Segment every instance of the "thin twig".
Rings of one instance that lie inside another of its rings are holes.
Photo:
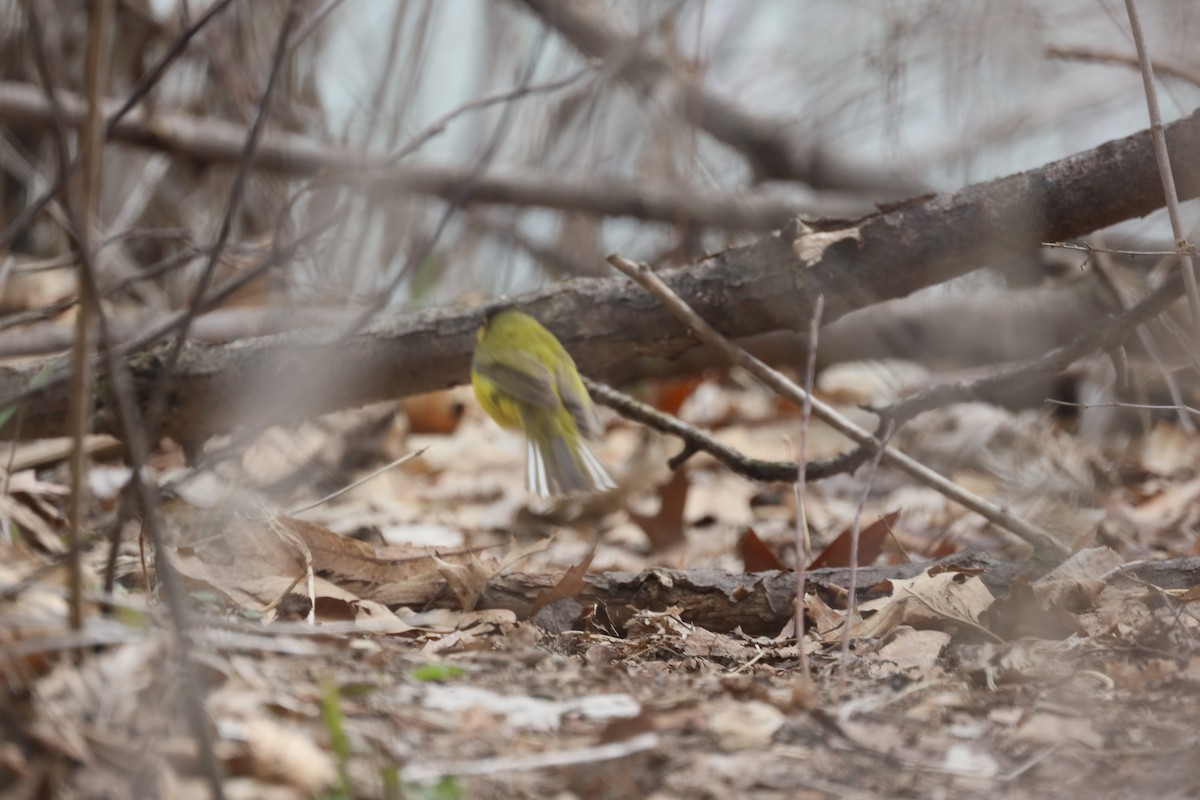
[[[125,101],[108,116],[105,127],[105,136],[111,138],[121,121],[155,85],[185,50],[190,42],[208,23],[234,1],[232,0],[216,0],[198,19],[184,30],[171,44],[156,63],[144,74]],[[66,175],[59,175],[53,184],[46,188],[40,196],[25,206],[15,219],[11,220],[0,235],[0,251],[6,250],[16,239],[24,233],[59,190],[61,182],[67,180],[75,165],[72,160]],[[70,99],[70,93],[58,92],[64,103]]]
[[[219,231],[201,275],[197,281],[185,314],[176,333],[173,345],[165,360],[145,415],[148,435],[152,438],[156,436],[174,378],[173,373],[183,349],[191,323],[200,311],[241,205],[251,166],[261,138],[273,94],[288,51],[289,36],[299,16],[299,0],[291,0],[278,35],[266,85],[247,135],[243,153],[236,169]]]
[[[1079,243],[1067,242],[1043,242],[1041,246],[1049,248],[1073,250],[1087,253],[1100,252],[1119,255],[1165,257],[1174,257],[1179,255],[1179,250],[1164,251],[1142,250],[1132,250],[1098,247],[1088,242]],[[1194,244],[1190,251],[1195,252]]]
[[[342,337],[347,338],[357,332],[391,301],[397,289],[433,252],[436,245],[452,220],[466,204],[477,184],[494,160],[501,144],[509,132],[515,118],[515,102],[510,99],[506,104],[490,138],[459,185],[455,189],[432,232],[421,240],[411,250],[404,264],[351,325],[342,332]],[[547,37],[543,33],[531,50],[513,97],[519,97],[521,90],[531,85],[534,72],[543,52]]]
[[[798,476],[795,462],[770,461],[749,457],[718,441],[709,433],[648,405],[604,383],[582,375],[582,379],[593,400],[612,409],[625,418],[680,439],[685,448],[669,460],[668,466],[674,470],[697,452],[707,453],[735,473],[751,480],[767,482],[794,483]],[[868,459],[864,456],[861,461],[838,457],[809,464],[806,470],[808,477],[822,479],[837,474],[851,472]]]
[[[1192,256],[1188,254],[1188,245],[1180,211],[1175,182],[1166,143],[1165,133],[1159,108],[1153,70],[1136,6],[1135,0],[1124,0],[1141,69],[1150,122],[1153,147],[1161,178],[1166,206],[1176,247],[1180,254],[1180,267],[1183,275],[1191,318],[1193,346],[1200,349],[1200,289],[1197,285],[1196,266]]]
[[[889,422],[887,428],[881,437],[882,446],[877,449],[863,481],[864,486],[860,501],[856,507],[851,533],[851,539],[847,609],[843,626],[841,648],[841,680],[844,682],[848,676],[849,664],[850,632],[854,624],[857,604],[857,592],[859,561],[859,548],[862,516],[882,457],[886,450],[886,446],[894,430]]]
[[[1046,49],[1046,56],[1059,59],[1090,61],[1126,66],[1139,67],[1139,60],[1126,54],[1084,47],[1051,46]],[[1151,63],[1155,73],[1172,76],[1189,82],[1200,88],[1200,71],[1184,63],[1172,60],[1152,59]]]
[[[1193,434],[1196,430],[1195,425],[1185,411],[1185,405],[1182,392],[1173,374],[1166,364],[1162,356],[1156,340],[1148,325],[1139,325],[1136,329],[1136,333],[1144,349],[1158,370],[1176,407],[1176,415],[1183,430]],[[1114,296],[1123,311],[1127,311],[1133,305],[1125,289],[1121,284],[1109,254],[1101,251],[1095,253],[1092,262],[1096,273]]]
[[[521,755],[509,755],[453,761],[424,760],[407,767],[404,774],[406,780],[417,782],[433,781],[447,775],[466,776],[528,771],[566,767],[628,758],[637,753],[651,750],[659,746],[660,738],[658,733],[650,732],[617,741],[568,750],[560,750]]]
[[[583,377],[584,383],[593,399],[615,410],[622,416],[682,440],[689,453],[706,452],[737,474],[759,481],[795,481],[795,464],[787,462],[772,462],[748,457],[716,440],[708,433],[639,401],[605,384]],[[683,463],[677,455],[672,460],[673,469]]]
[[[216,758],[204,708],[202,684],[198,678],[191,658],[187,601],[181,582],[166,562],[161,523],[155,497],[144,478],[142,469],[148,454],[145,431],[134,404],[132,386],[127,372],[117,356],[99,298],[88,234],[89,222],[81,217],[67,188],[67,178],[71,165],[67,144],[65,115],[56,112],[56,152],[58,160],[60,201],[68,222],[68,230],[79,256],[80,297],[88,304],[90,314],[96,321],[108,366],[114,395],[132,470],[132,482],[139,493],[144,517],[144,527],[161,557],[158,570],[164,588],[176,643],[175,653],[184,682],[191,689],[183,693],[183,700],[203,771],[214,800],[224,800],[220,767]],[[60,112],[39,28],[35,37],[35,50],[50,103]],[[30,1],[26,7],[32,22],[37,17]],[[100,81],[101,77],[94,74],[88,78]],[[71,547],[72,552],[78,557],[78,547]],[[98,102],[98,94],[92,98]]]
[[[890,447],[886,447],[877,439],[818,398],[812,397],[813,414],[840,433],[872,451],[884,448],[883,459],[911,477],[1031,544],[1039,557],[1048,560],[1062,558],[1065,548],[1045,531],[999,506],[950,481],[917,461]],[[776,392],[802,406],[806,393],[791,380],[734,345],[701,318],[652,271],[617,254],[608,256],[608,261],[656,297],[664,307],[686,325],[698,339],[722,352],[733,362],[744,368]]]
[[[208,310],[220,305],[247,285],[258,279],[269,269],[291,259],[298,251],[329,230],[341,219],[346,209],[342,207],[311,226],[304,234],[285,246],[274,246],[263,259],[254,266],[228,279],[209,292],[200,305],[200,311]],[[152,323],[138,334],[127,341],[113,344],[116,355],[121,358],[146,347],[179,330],[188,315],[188,309],[182,309]],[[64,368],[49,374],[42,380],[27,386],[23,389],[0,398],[0,407],[22,402],[49,388],[59,385],[67,379],[68,373]]]
[[[78,137],[82,176],[76,219],[77,247],[81,253],[77,275],[82,303],[76,320],[76,339],[72,356],[74,372],[72,383],[70,416],[73,440],[71,458],[71,498],[69,510],[69,542],[77,548],[84,540],[81,529],[86,508],[87,486],[87,458],[85,440],[90,428],[93,383],[92,354],[94,347],[98,298],[90,293],[92,282],[83,274],[92,258],[94,221],[99,215],[98,202],[100,194],[103,137],[101,123],[101,93],[108,74],[115,0],[98,0],[89,7],[84,73],[87,111]],[[80,632],[83,628],[82,596],[83,588],[81,557],[77,551],[71,561],[71,629]],[[47,61],[43,58],[47,73],[43,77],[49,97],[54,97]]]
[[[553,92],[571,85],[596,71],[597,64],[591,63],[565,77],[539,83],[523,83],[513,88],[475,98],[448,112],[415,135],[398,150],[385,157],[384,163],[395,163],[405,158],[421,147],[432,138],[444,132],[450,123],[459,117],[467,113],[481,110],[500,103],[510,103],[534,94]]]
[[[327,18],[345,0],[324,0],[323,4],[304,19],[303,24],[297,27],[287,43],[288,51],[293,50],[305,41]]]
[[[1185,404],[1181,405],[1171,404],[1172,405],[1120,402],[1084,403],[1065,401],[1047,396],[1043,401],[1044,403],[1079,409],[1106,408],[1120,408],[1136,410],[1169,411],[1177,411],[1182,410],[1194,416],[1200,417],[1200,409]]]
[[[880,168],[866,167],[816,146],[803,146],[792,134],[794,128],[781,119],[760,116],[735,100],[715,95],[687,71],[645,44],[641,37],[630,34],[614,15],[607,14],[605,4],[552,0],[526,0],[522,2],[588,58],[602,59],[610,65],[614,75],[644,98],[665,94],[675,99],[673,111],[687,124],[693,124],[718,141],[743,155],[759,181],[773,179],[802,181],[815,188],[870,192],[895,196],[911,196],[923,190],[917,182]]]
[[[891,419],[898,429],[906,422],[924,412],[957,402],[968,402],[983,396],[1003,394],[1054,376],[1079,359],[1098,351],[1111,349],[1131,335],[1137,326],[1156,317],[1178,298],[1182,285],[1181,271],[1175,270],[1160,286],[1149,293],[1136,305],[1124,312],[1105,315],[1067,344],[1056,348],[1033,360],[1007,368],[973,382],[960,382],[935,385],[918,394],[883,408],[873,409],[884,420]]]
[[[804,640],[805,628],[805,585],[811,546],[805,499],[808,467],[807,442],[812,412],[812,400],[815,378],[820,322],[824,308],[824,295],[818,295],[812,315],[805,372],[804,395],[797,459],[796,508],[796,565],[797,581],[794,625],[802,672],[806,676],[812,676]]]
[[[425,447],[413,452],[408,453],[373,471],[369,474],[313,502],[286,512],[288,516],[297,516],[302,513],[332,500],[388,471],[413,459],[422,455],[429,447]]]
[[[797,214],[854,216],[870,209],[862,203],[835,196],[822,197],[818,202],[797,202],[766,191],[684,190],[660,181],[649,183],[643,177],[588,179],[528,168],[480,175],[470,183],[469,202],[571,210],[599,216],[631,217],[674,225],[681,212],[699,224],[734,231],[770,231],[782,226]],[[381,191],[428,195],[450,200],[460,194],[471,168],[430,164],[387,165],[380,163],[390,157],[274,129],[265,137],[254,164],[258,170],[296,177],[326,177],[333,184],[337,175],[351,175],[348,184]],[[197,117],[179,112],[161,111],[152,118],[141,114],[124,120],[109,138],[175,154],[205,164],[236,164],[244,150],[245,126],[218,119]],[[25,84],[0,80],[0,122],[38,128],[50,125],[49,107],[38,92]],[[0,249],[28,227],[27,215],[40,212],[35,203],[11,223],[0,238]],[[82,100],[76,93],[58,92],[71,125],[82,116]]]

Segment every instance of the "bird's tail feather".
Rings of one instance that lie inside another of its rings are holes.
[[[544,497],[565,495],[575,491],[597,492],[617,488],[615,483],[604,466],[584,441],[578,440],[573,445],[563,436],[550,437],[549,445],[544,447],[530,438],[527,442],[527,470],[526,481],[529,491]]]

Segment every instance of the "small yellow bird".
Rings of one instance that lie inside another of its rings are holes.
[[[526,488],[542,497],[564,495],[574,491],[601,491],[616,488],[611,476],[583,439],[602,433],[591,399],[572,359],[555,336],[532,317],[509,307],[489,314],[479,331],[471,369],[472,386],[482,407],[502,428],[523,429],[527,439]]]

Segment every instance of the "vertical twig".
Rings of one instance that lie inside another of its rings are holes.
[[[93,0],[89,5],[84,73],[86,110],[82,128],[79,133],[81,176],[76,219],[78,224],[76,246],[81,253],[77,261],[77,281],[81,302],[77,313],[68,411],[71,435],[73,440],[70,459],[71,491],[68,507],[68,523],[71,554],[69,566],[71,596],[70,621],[72,630],[83,631],[83,578],[80,552],[84,539],[82,528],[86,511],[87,487],[87,457],[85,441],[90,429],[93,387],[93,364],[91,356],[94,345],[96,323],[95,312],[98,299],[91,290],[95,288],[84,273],[92,256],[94,221],[98,216],[98,202],[101,177],[103,137],[101,97],[108,70],[114,0]]]
[[[193,290],[189,304],[148,404],[145,418],[148,437],[153,438],[157,434],[173,379],[173,372],[180,356],[192,322],[199,312],[232,230],[233,222],[240,207],[245,187],[268,113],[271,99],[288,50],[289,38],[299,15],[299,0],[291,0],[277,39],[267,82],[235,173],[229,197],[216,240],[212,247],[204,269]]]
[[[431,234],[420,241],[410,252],[404,264],[383,289],[341,333],[342,338],[348,338],[358,331],[391,301],[394,294],[404,280],[433,253],[435,246],[453,219],[466,204],[477,182],[491,165],[514,121],[516,112],[515,98],[506,103],[490,138],[455,192],[448,200],[445,208]],[[547,41],[547,34],[544,30],[532,48],[519,82],[519,88],[523,89],[531,83]]]
[[[857,591],[859,560],[859,548],[862,514],[868,499],[883,454],[894,430],[889,420],[881,439],[881,445],[874,455],[864,479],[864,487],[861,499],[855,510],[851,533],[850,568],[846,614],[843,626],[841,647],[842,659],[840,675],[843,683],[847,677],[849,661],[850,632],[854,622],[857,604]]]
[[[344,0],[324,0],[323,4],[305,18],[304,24],[298,27],[288,41],[287,46],[288,50],[293,50],[304,42]]]
[[[165,557],[161,523],[154,493],[144,478],[142,470],[148,452],[146,430],[134,402],[130,377],[118,354],[117,344],[108,327],[96,284],[92,250],[88,247],[90,223],[81,217],[67,184],[73,164],[69,155],[65,115],[58,101],[34,0],[24,0],[33,36],[35,59],[54,117],[58,175],[56,183],[67,222],[79,259],[81,314],[86,306],[98,329],[116,402],[118,421],[125,438],[126,449],[132,469],[132,481],[141,501],[145,527],[159,557],[159,570],[176,644],[175,653],[183,683],[188,689],[182,693],[189,724],[197,743],[198,754],[213,800],[224,800],[220,769],[216,758],[204,708],[202,685],[191,660],[187,600],[182,584]],[[92,128],[85,128],[80,138],[86,144],[88,130],[100,136],[98,115]],[[88,76],[100,84],[98,72],[92,69]],[[77,559],[79,547],[72,545],[72,557]],[[97,66],[88,58],[89,69]],[[95,190],[98,178],[89,185]],[[113,0],[92,0],[98,4]],[[96,142],[98,151],[103,138]]]
[[[1136,333],[1145,351],[1160,373],[1174,405],[1178,423],[1183,430],[1189,433],[1196,433],[1196,427],[1186,409],[1186,404],[1180,387],[1162,355],[1149,324],[1136,326]],[[1102,236],[1096,235],[1099,247],[1092,255],[1093,268],[1113,294],[1123,312],[1127,312],[1133,305],[1124,288],[1108,253],[1104,251],[1104,241]]]
[[[794,626],[802,671],[806,677],[811,674],[807,653],[804,646],[805,622],[805,585],[810,552],[810,537],[806,515],[805,500],[807,469],[807,440],[812,410],[811,398],[815,381],[815,370],[820,321],[823,314],[824,296],[818,294],[812,316],[805,373],[805,395],[803,404],[797,461],[798,465],[798,475],[796,489],[797,518],[796,523],[796,567],[797,581]]]
[[[1139,16],[1134,0],[1125,0],[1126,8],[1142,74],[1149,116],[1153,147],[1163,186],[1164,196],[1176,249],[1179,254],[1191,319],[1193,345],[1200,348],[1200,290],[1197,286],[1195,261],[1187,251],[1186,235],[1180,215],[1179,203],[1158,102],[1152,65],[1147,50]]]

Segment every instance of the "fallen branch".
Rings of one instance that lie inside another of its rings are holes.
[[[737,573],[720,570],[687,570],[651,569],[636,573],[594,573],[583,576],[584,587],[577,599],[581,605],[601,604],[618,627],[641,609],[661,610],[681,606],[683,619],[719,633],[740,628],[749,634],[775,636],[793,615],[797,579],[794,572]],[[881,581],[910,579],[930,568],[976,570],[985,586],[996,597],[1007,596],[1019,576],[1039,577],[1048,567],[1034,562],[1004,561],[984,552],[963,552],[930,562],[859,568],[857,596],[860,602],[885,593]],[[481,595],[477,608],[501,608],[513,611],[519,618],[528,618],[535,598],[561,581],[561,574],[511,574],[493,579]],[[1108,578],[1112,583],[1124,576],[1139,579],[1164,589],[1184,589],[1200,584],[1200,556],[1134,565]],[[850,568],[810,570],[805,577],[808,590],[821,596],[832,607],[845,608]]]
[[[601,604],[618,627],[640,609],[661,610],[670,607],[683,607],[683,619],[714,631],[728,632],[740,627],[750,635],[776,635],[793,615],[797,580],[794,572],[734,573],[721,570],[685,570],[653,569],[635,573],[597,573],[584,575],[584,589],[577,598],[580,605]],[[1032,569],[1030,564],[1001,561],[987,554],[966,552],[923,564],[859,568],[860,599],[870,598],[881,580],[911,578],[932,566],[981,569],[980,577],[994,594],[1002,594],[1017,576]],[[535,597],[561,580],[561,575],[515,574],[495,578],[482,593],[477,608],[501,608],[513,611],[519,618],[528,618]],[[806,575],[807,590],[823,596],[832,607],[845,607],[849,568],[809,570]]]
[[[670,288],[724,335],[735,338],[782,330],[806,331],[815,296],[826,296],[825,320],[832,322],[850,311],[910,293],[1015,254],[1036,252],[1042,242],[1070,239],[1127,218],[1143,215],[1162,205],[1162,192],[1148,133],[1140,133],[1028,172],[911,203],[843,228],[819,231],[791,223],[778,233],[663,276]],[[283,421],[458,384],[465,381],[481,310],[442,308],[379,317],[367,330],[344,340],[333,330],[309,331],[214,346],[189,345],[180,358],[177,387],[166,416],[172,437],[197,440],[260,416]],[[674,357],[696,346],[686,328],[626,281],[575,280],[519,298],[521,305],[555,332],[585,373],[602,379],[636,356]],[[20,435],[32,438],[62,434],[66,396],[61,383],[50,382],[29,402]],[[0,370],[0,408],[25,395],[46,361]],[[1200,152],[1199,112],[1167,128],[1172,153]],[[162,350],[153,349],[128,359],[138,387],[153,381],[161,365]],[[1180,197],[1189,199],[1200,193],[1200,160],[1183,160],[1175,171]],[[113,431],[112,412],[101,402],[96,431]],[[271,148],[267,136],[259,156]]]

